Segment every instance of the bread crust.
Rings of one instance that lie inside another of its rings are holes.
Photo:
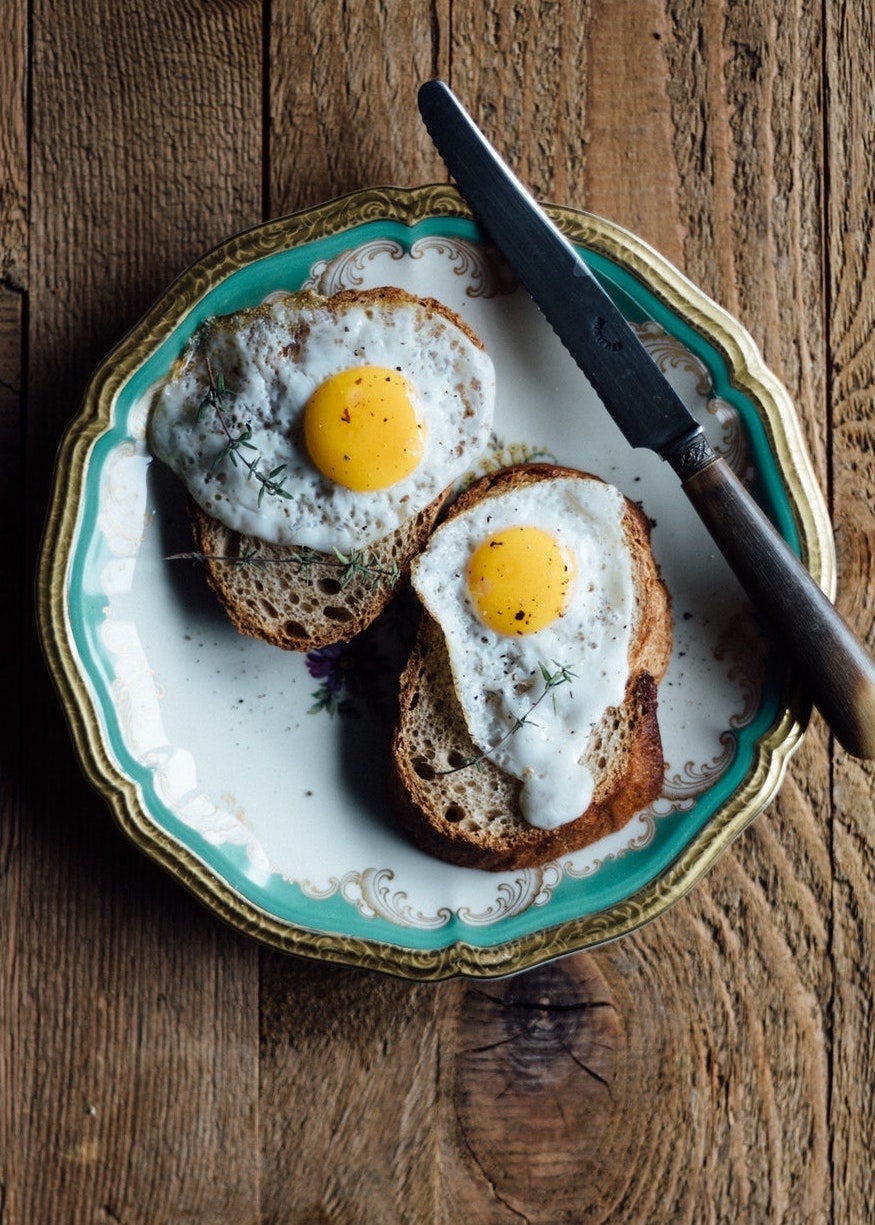
[[[412,557],[423,549],[448,495],[448,489],[403,526],[362,551],[367,570],[358,574],[346,575],[336,556],[296,547],[271,544],[224,527],[190,499],[188,505],[196,549],[204,564],[207,581],[237,631],[285,650],[308,652],[339,642],[347,642],[375,620],[408,577]],[[304,554],[310,559],[305,566],[298,559]]]
[[[618,830],[661,793],[665,768],[657,714],[657,686],[669,664],[672,636],[670,601],[650,549],[650,522],[638,505],[626,499],[624,527],[631,554],[638,598],[629,651],[630,672],[623,703],[603,720],[593,799],[585,814],[566,824],[546,831],[532,826],[523,818],[519,804],[520,782],[499,769],[487,756],[470,765],[461,764],[478,756],[455,693],[443,632],[424,610],[415,643],[401,679],[392,749],[391,787],[399,823],[416,845],[438,858],[460,866],[499,871],[537,866],[590,844]],[[497,496],[516,486],[561,477],[601,480],[592,474],[549,464],[532,464],[496,472],[474,483],[451,505],[446,517],[453,517],[484,498]]]

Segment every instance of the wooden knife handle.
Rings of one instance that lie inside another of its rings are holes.
[[[849,753],[862,758],[875,758],[875,662],[862,644],[723,459],[715,459],[683,481],[682,487],[756,607],[770,623],[775,638],[788,655],[812,699],[841,744]]]

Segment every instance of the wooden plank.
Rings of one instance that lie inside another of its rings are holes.
[[[448,71],[449,0],[423,5],[411,0],[335,4],[327,0],[279,0],[271,5],[269,96],[270,132],[269,157],[270,215],[278,216],[362,188],[386,185],[409,187],[446,180],[445,169],[415,113],[416,88],[423,80]]]
[[[437,991],[362,972],[296,963],[268,952],[262,957],[262,1046],[261,1077],[262,1208],[265,1222],[440,1221],[448,1171],[443,1156],[445,1128],[432,1126],[445,1013],[457,993],[453,984]],[[272,0],[270,42],[270,212],[276,216],[356,189],[389,183],[410,186],[446,180],[446,172],[418,118],[415,89],[424,78],[448,73],[449,4],[377,3],[335,5],[324,0]]]
[[[266,958],[263,1068],[266,1168],[283,1169],[282,1188],[266,1171],[265,1206],[269,1220],[364,1219],[378,1197],[382,1221],[749,1220],[828,1221],[830,1204],[828,1104],[830,890],[828,760],[824,736],[817,728],[780,798],[687,900],[651,927],[613,947],[497,984],[419,988],[341,974],[330,978]],[[824,476],[822,258],[817,190],[822,157],[817,123],[819,24],[801,2],[780,15],[755,4],[688,3],[611,5],[455,5],[439,42],[450,41],[450,81],[537,195],[592,208],[640,232],[746,323],[799,403],[807,437]],[[302,202],[368,181],[370,136],[347,126],[363,81],[344,77],[308,104],[310,85],[297,74],[320,42],[305,21],[294,29],[303,46],[299,62],[271,63],[278,96],[297,87],[303,120],[288,170],[273,170],[280,201]],[[411,116],[400,103],[391,112],[405,137],[391,137],[396,179],[415,180],[422,142],[406,135]],[[378,81],[413,50],[402,36],[371,65]],[[307,1137],[306,1148],[275,1128],[284,1094]],[[319,154],[324,132],[341,132],[338,149]],[[292,1181],[302,1193],[295,1209],[281,1207]],[[275,20],[288,21],[292,6],[274,5]],[[319,1102],[306,1099],[308,1082],[320,1084]],[[287,161],[289,146],[273,144],[273,157]],[[308,161],[318,166],[311,181],[301,178]],[[375,93],[368,115],[383,115]]]
[[[442,1074],[444,1044],[451,1039],[458,985],[420,986],[363,971],[326,969],[315,964],[295,963],[269,953],[263,959],[261,1110],[263,1155],[262,1206],[265,1221],[285,1225],[314,1222],[435,1222],[479,1219],[467,1215],[468,1202],[456,1196],[456,1185],[466,1176],[458,1170],[459,1147],[453,1138],[452,1101],[446,1096]]]
[[[21,651],[13,646],[23,640],[26,612],[20,593],[29,587],[29,572],[23,538],[24,476],[21,439],[23,419],[22,376],[27,277],[27,12],[25,0],[17,0],[5,7],[4,55],[0,56],[0,109],[5,117],[0,129],[0,515],[8,530],[8,564],[3,567],[0,632],[6,646],[0,664],[0,686],[14,708],[20,708],[25,693]],[[3,1021],[0,1042],[0,1217],[7,1205],[12,1212],[20,1169],[13,1141],[16,1124],[15,1083],[18,1048],[9,1020],[14,1014],[20,986],[16,948],[20,938],[18,876],[16,870],[19,853],[17,833],[21,817],[17,784],[22,750],[22,728],[17,718],[10,729],[7,717],[3,740],[3,763],[0,767],[0,923],[3,969],[0,978],[0,1017]]]
[[[830,868],[826,822],[828,765],[823,741],[815,738],[777,803],[684,903],[649,929],[568,969],[583,982],[598,972],[616,1019],[612,1074],[587,1131],[578,1138],[580,1165],[549,1187],[531,1174],[557,1160],[555,1147],[530,1136],[526,1153],[507,1147],[488,1173],[496,1195],[532,1220],[548,1220],[577,1202],[579,1219],[670,1220],[828,1220],[829,1205],[827,1128]],[[528,86],[523,144],[531,160],[526,178],[550,198],[573,187],[587,206],[641,233],[747,324],[796,399],[822,473],[825,427],[818,415],[823,389],[819,216],[816,190],[821,154],[816,122],[818,25],[798,4],[780,20],[753,4],[664,5],[644,2],[626,6],[592,4],[583,52],[563,51],[561,76],[538,45],[506,25],[501,46],[487,53],[493,130],[514,144],[507,130],[519,131],[513,98],[498,112],[497,65],[512,62]],[[558,1092],[548,1076],[549,1088],[526,1101],[532,1118],[557,1110],[574,1120],[579,1081]],[[567,122],[571,82],[586,82],[585,141],[581,157]],[[533,93],[559,130],[555,149],[538,139],[540,109]],[[481,1129],[489,1128],[488,1092],[476,1096]],[[546,1015],[565,998],[561,990],[543,994]],[[499,1133],[506,1095],[495,1101],[493,1127]],[[790,95],[780,65],[795,65]],[[506,1004],[517,987],[510,983],[496,998]],[[490,46],[481,26],[471,44]],[[504,1058],[495,1025],[496,1061]]]
[[[78,771],[56,701],[38,659],[30,657],[21,818],[16,826],[16,996],[10,1022],[14,1037],[13,1221],[257,1221],[257,950],[208,914],[123,840],[102,800],[87,788]],[[259,219],[261,198],[261,5],[255,0],[228,6],[155,2],[147,6],[39,0],[33,5],[33,71],[29,365],[27,374],[28,522],[39,529],[56,440],[74,411],[93,367],[186,263],[229,233]]]
[[[832,417],[832,497],[839,561],[839,602],[847,617],[875,646],[875,513],[872,496],[875,474],[873,390],[875,383],[875,343],[872,324],[875,281],[872,234],[875,176],[870,149],[871,118],[875,104],[875,22],[871,6],[828,3],[825,7],[826,132],[828,137],[827,194],[830,384],[829,406]],[[875,1211],[875,1182],[870,1158],[875,1137],[875,1109],[869,1089],[874,1056],[871,1020],[874,1004],[871,968],[875,936],[875,767],[836,753],[834,772],[834,1027],[833,1087],[830,1118],[833,1137],[835,1220],[843,1224],[870,1219]]]

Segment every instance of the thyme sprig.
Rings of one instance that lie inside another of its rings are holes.
[[[377,555],[372,553],[366,555],[363,550],[352,550],[345,554],[335,548],[334,553],[341,571],[341,588],[348,586],[355,578],[360,577],[372,590],[383,577],[394,587],[400,581],[401,571],[397,562],[393,558],[389,567],[382,566]]]
[[[466,757],[458,765],[436,772],[436,778],[453,774],[472,766],[478,766],[492,755],[525,726],[531,723],[531,715],[549,694],[555,711],[556,707],[556,688],[577,678],[569,666],[559,664],[554,660],[556,671],[552,672],[541,662],[539,666],[545,687],[541,694],[534,700],[523,714],[515,718],[511,726],[501,739],[489,749],[472,756]]]
[[[253,546],[237,556],[207,553],[196,551],[182,552],[169,555],[167,560],[188,560],[202,564],[208,562],[226,563],[240,569],[250,567],[265,569],[273,565],[291,566],[296,577],[300,576],[307,585],[313,584],[313,569],[335,572],[339,575],[341,589],[345,589],[358,577],[372,590],[384,579],[394,586],[401,580],[400,566],[393,560],[389,566],[384,566],[377,555],[360,550],[352,550],[344,553],[335,548],[332,556],[309,548],[291,551],[282,556],[266,557]]]
[[[225,413],[224,400],[234,394],[227,387],[221,370],[215,378],[209,358],[205,357],[208,375],[208,390],[198,409],[196,421],[200,422],[208,408],[214,411],[225,436],[225,443],[215,457],[211,465],[211,471],[215,471],[227,458],[234,465],[242,464],[247,470],[247,478],[259,481],[258,506],[266,494],[288,499],[294,496],[283,486],[286,478],[281,475],[287,466],[284,462],[266,473],[259,468],[262,457],[257,448],[251,441],[253,430],[248,423],[240,432],[235,434]],[[247,450],[257,452],[254,458],[247,457],[243,452]]]

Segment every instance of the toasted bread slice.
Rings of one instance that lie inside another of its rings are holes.
[[[417,297],[393,285],[321,295],[307,289],[204,322],[153,397],[148,423],[149,449],[185,482],[196,552],[205,564],[207,579],[237,631],[287,650],[308,651],[354,637],[378,616],[408,573],[411,558],[421,550],[452,488],[488,441],[494,394],[492,366],[482,342],[459,314],[433,298]],[[425,433],[435,444],[406,486],[353,493],[318,472],[304,441],[304,388],[327,372],[369,363],[398,362],[397,370],[415,370]],[[238,442],[248,440],[252,413],[269,450],[264,456],[252,443],[259,478],[253,479],[247,451],[231,451],[230,462],[217,464],[223,429]],[[251,384],[238,403],[223,374],[233,383]],[[261,496],[276,474],[283,497]],[[261,395],[254,406],[247,400],[252,388]],[[314,354],[307,366],[307,344],[313,342]]]
[[[455,691],[444,634],[434,619],[424,610],[414,647],[401,679],[398,717],[393,739],[392,778],[399,821],[416,845],[439,858],[458,865],[497,871],[537,866],[590,844],[619,829],[661,793],[665,767],[657,716],[657,684],[668,666],[672,637],[670,601],[650,549],[650,523],[639,507],[626,498],[623,527],[632,562],[637,608],[629,645],[629,672],[623,704],[606,712],[586,749],[585,760],[596,782],[589,808],[575,820],[551,829],[536,828],[523,818],[519,802],[521,783],[476,750]],[[572,475],[588,481],[600,478],[552,465],[533,464],[492,474],[476,482],[451,506],[449,517],[460,513],[480,499],[496,496],[514,485]]]
[[[271,544],[226,528],[190,500],[189,508],[196,548],[204,563],[207,579],[237,631],[287,650],[310,651],[351,638],[366,628],[381,612],[409,574],[410,559],[424,547],[446,498],[444,493],[402,527],[355,554],[335,555],[297,547]]]

